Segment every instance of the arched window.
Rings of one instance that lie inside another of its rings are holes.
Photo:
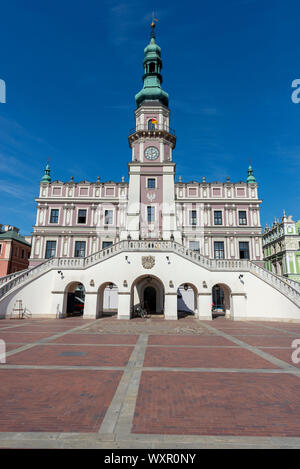
[[[148,120],[148,130],[155,130],[155,123],[152,122],[153,119],[151,118],[152,119]]]

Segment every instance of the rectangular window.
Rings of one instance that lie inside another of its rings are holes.
[[[104,220],[105,225],[112,224],[113,224],[113,211],[111,210],[105,210],[105,222]]]
[[[22,259],[24,259],[25,255],[24,249],[22,249],[21,256]]]
[[[156,186],[156,180],[153,178],[148,178],[147,183],[147,188],[150,189],[154,189]]]
[[[102,249],[104,249],[109,247],[114,243],[111,241],[103,241],[102,244]]]
[[[147,217],[148,223],[151,223],[155,221],[155,207],[149,206],[147,208]]]
[[[214,258],[217,259],[223,259],[225,258],[224,253],[224,242],[214,242]]]
[[[75,252],[74,257],[85,257],[85,253],[86,243],[85,241],[76,241],[75,244]]]
[[[214,211],[214,225],[222,225],[222,211]]]
[[[239,242],[239,247],[240,259],[249,259],[249,242]]]
[[[0,244],[0,256],[2,253],[2,244]]]
[[[85,224],[86,222],[86,216],[87,210],[83,209],[80,209],[78,212],[78,218],[77,223],[80,224]]]
[[[246,211],[239,211],[239,225],[247,225],[247,215]]]
[[[200,252],[199,245],[199,241],[190,241],[189,244],[189,249],[196,252]]]
[[[50,223],[58,223],[59,211],[58,209],[51,209],[50,219]]]
[[[189,221],[190,225],[197,225],[197,211],[195,210],[191,210],[189,213]]]
[[[46,243],[46,247],[45,258],[48,259],[54,257],[56,253],[56,241],[47,241]]]

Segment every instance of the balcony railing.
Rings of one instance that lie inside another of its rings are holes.
[[[149,125],[137,125],[136,127],[129,130],[129,135],[131,135],[137,132],[148,132],[152,134],[156,132],[165,132],[170,134],[174,136],[176,136],[175,130],[167,126],[163,125],[157,125],[153,124],[153,128],[149,129],[148,126]]]

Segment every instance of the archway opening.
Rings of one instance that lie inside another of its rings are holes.
[[[106,282],[100,286],[98,290],[97,305],[97,318],[106,316],[113,316],[117,314],[118,310],[118,289],[117,285],[112,282]]]
[[[66,288],[66,302],[65,311],[67,317],[72,316],[81,316],[84,314],[85,294],[85,288],[83,284],[79,282],[73,282]]]
[[[212,317],[215,318],[222,316],[223,317],[230,317],[230,296],[231,292],[229,286],[222,284],[215,284],[212,289]]]
[[[139,306],[146,310],[148,315],[154,315],[158,316],[164,314],[164,286],[160,279],[156,277],[148,275],[140,277],[133,282],[131,289],[131,315],[133,316],[136,309]]]
[[[157,293],[155,288],[151,286],[149,286],[145,288],[144,293],[144,307],[149,314],[156,313],[156,295]]]
[[[177,290],[177,305],[178,319],[189,316],[194,316],[198,314],[197,303],[197,288],[193,285],[188,283],[184,283],[179,286]]]

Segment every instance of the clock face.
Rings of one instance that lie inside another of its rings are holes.
[[[159,156],[159,150],[155,147],[151,146],[147,148],[146,147],[145,153],[145,157],[149,160],[156,160]]]

